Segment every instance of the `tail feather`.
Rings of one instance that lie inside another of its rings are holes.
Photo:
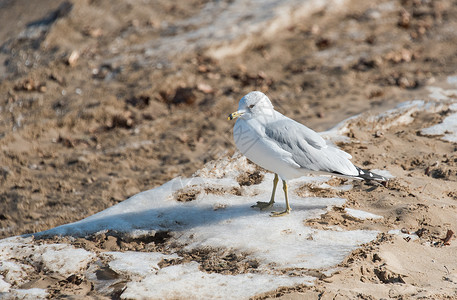
[[[359,168],[360,167],[356,167],[357,171],[359,172],[358,176],[354,176],[360,178],[367,181],[379,181],[383,182],[387,181],[387,177],[386,179],[385,177],[374,173],[368,170]]]

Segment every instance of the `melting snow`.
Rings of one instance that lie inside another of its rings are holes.
[[[284,275],[242,274],[238,275],[223,275],[215,273],[205,273],[200,271],[198,263],[192,262],[179,265],[167,267],[149,275],[140,281],[132,282],[128,284],[126,289],[122,295],[123,298],[136,298],[161,299],[243,299],[256,294],[273,290],[281,286],[288,286],[300,284],[306,284],[310,285],[314,279],[308,276],[295,277]]]
[[[33,288],[29,289],[18,289],[12,290],[12,292],[8,295],[2,295],[0,292],[1,299],[18,299],[27,300],[46,299],[48,298],[48,294],[46,290],[44,289],[36,288]],[[5,298],[2,297],[5,296]]]
[[[341,206],[346,200],[339,198],[300,198],[294,191],[305,184],[322,180],[322,178],[303,177],[289,182],[290,200],[293,213],[283,218],[271,218],[268,211],[260,211],[249,207],[257,201],[269,200],[273,178],[273,174],[268,173],[260,184],[243,188],[241,197],[227,192],[240,187],[236,180],[229,178],[205,178],[201,177],[173,180],[158,188],[138,194],[123,202],[100,213],[75,223],[62,226],[38,234],[35,236],[64,235],[85,235],[108,229],[126,233],[139,229],[155,231],[166,231],[187,250],[208,247],[233,249],[239,252],[246,253],[253,259],[260,261],[264,265],[275,264],[277,268],[326,268],[338,263],[358,245],[371,241],[377,235],[376,231],[356,231],[338,232],[318,230],[305,226],[303,220],[318,217],[331,207],[335,205]],[[196,195],[194,200],[187,202],[176,201],[175,196],[180,192]],[[272,210],[282,210],[284,204],[278,187],[277,200]],[[217,191],[225,190],[225,194],[207,192],[208,188]],[[242,163],[246,158],[238,158]]]
[[[430,127],[421,130],[421,133],[425,135],[443,135],[442,139],[450,142],[457,143],[457,102],[449,106],[449,110],[454,112],[448,116],[440,123]]]
[[[418,239],[418,237],[414,232],[413,234],[407,233],[402,232],[400,229],[395,229],[388,231],[388,234],[396,235],[400,236],[404,238],[408,238],[412,240],[414,240]]]
[[[378,215],[363,211],[349,208],[345,208],[345,212],[349,215],[353,217],[361,220],[372,219],[382,219],[383,217]]]
[[[149,253],[139,252],[107,252],[102,255],[113,260],[109,261],[109,267],[113,270],[119,273],[126,273],[135,276],[144,277],[160,269],[158,264],[164,259],[168,259],[179,258],[179,256],[175,254],[171,255],[165,255],[161,253],[153,252]]]
[[[16,237],[5,239],[0,241],[0,255],[1,263],[0,271],[9,265],[8,271],[6,277],[9,281],[13,280],[20,281],[24,280],[24,275],[32,268],[28,265],[17,262],[19,260],[30,260],[43,265],[46,270],[58,273],[64,276],[68,276],[78,272],[86,266],[96,255],[83,249],[77,249],[72,246],[64,244],[46,244],[38,245],[28,244],[33,238],[24,239]]]
[[[455,89],[445,89],[438,87],[430,87],[426,88],[428,89],[430,93],[429,96],[433,99],[437,100],[438,101],[443,101],[448,100],[452,98],[455,98],[457,94],[457,90]]]
[[[4,280],[4,276],[2,275],[0,275],[0,293],[5,292],[7,292],[9,289],[11,285],[5,281]],[[5,268],[4,270],[9,270]]]
[[[427,128],[421,130],[421,133],[425,135],[443,135],[442,139],[449,142],[457,143],[457,103],[454,102],[457,97],[457,89],[445,89],[438,87],[427,87],[430,92],[430,97],[439,101],[445,101],[454,100],[449,106],[448,108],[452,113],[449,115],[440,123]],[[449,84],[455,84],[457,76],[449,76],[447,80]]]
[[[274,174],[264,174],[264,180],[258,185],[240,186],[236,179],[248,165],[244,157],[219,161],[225,169],[225,174],[200,171],[200,175],[210,177],[177,178],[155,189],[140,193],[113,207],[78,222],[57,227],[34,235],[40,237],[59,235],[82,236],[114,229],[131,237],[165,230],[176,243],[182,245],[183,251],[205,248],[224,249],[245,255],[248,259],[257,261],[259,265],[255,273],[228,275],[202,272],[196,262],[186,263],[160,268],[158,264],[162,259],[178,258],[177,254],[165,255],[160,253],[108,252],[97,255],[82,249],[76,249],[71,246],[54,244],[29,245],[30,239],[19,238],[0,241],[1,258],[9,262],[28,256],[46,265],[49,270],[68,275],[87,267],[97,258],[108,262],[111,269],[130,278],[122,297],[138,297],[179,298],[185,294],[195,298],[247,298],[262,292],[274,290],[282,286],[293,286],[297,284],[311,284],[315,278],[303,274],[291,276],[287,274],[286,268],[305,269],[327,269],[340,262],[359,245],[373,240],[378,235],[376,231],[362,230],[344,231],[319,230],[305,226],[303,220],[317,218],[333,206],[342,206],[346,199],[338,198],[299,197],[296,190],[309,183],[324,184],[328,177],[303,177],[289,182],[290,200],[293,211],[288,217],[271,218],[268,211],[261,211],[249,207],[256,202],[269,200]],[[14,280],[26,279],[28,265],[17,263],[17,266],[9,266],[11,274],[16,274]],[[283,209],[284,203],[282,191],[278,186],[277,201],[272,209],[277,210]],[[192,195],[192,201],[184,202],[177,201],[179,195]],[[244,282],[251,282],[242,289],[236,289]],[[206,168],[222,168],[211,163]],[[12,282],[13,278],[9,278],[6,283]]]
[[[457,76],[453,75],[455,76],[449,76],[447,79],[447,83],[455,85],[457,85]]]

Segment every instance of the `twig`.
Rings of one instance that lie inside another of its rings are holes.
[[[453,231],[449,229],[447,232],[446,237],[443,239],[442,240],[444,245],[450,245],[450,241],[454,233]]]

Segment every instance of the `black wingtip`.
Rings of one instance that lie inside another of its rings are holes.
[[[377,181],[386,182],[389,180],[383,176],[379,175],[368,170],[357,167],[356,167],[359,174],[357,177],[367,181]]]

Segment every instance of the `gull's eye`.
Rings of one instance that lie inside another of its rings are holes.
[[[254,107],[256,105],[253,104],[248,106],[250,109]]]

